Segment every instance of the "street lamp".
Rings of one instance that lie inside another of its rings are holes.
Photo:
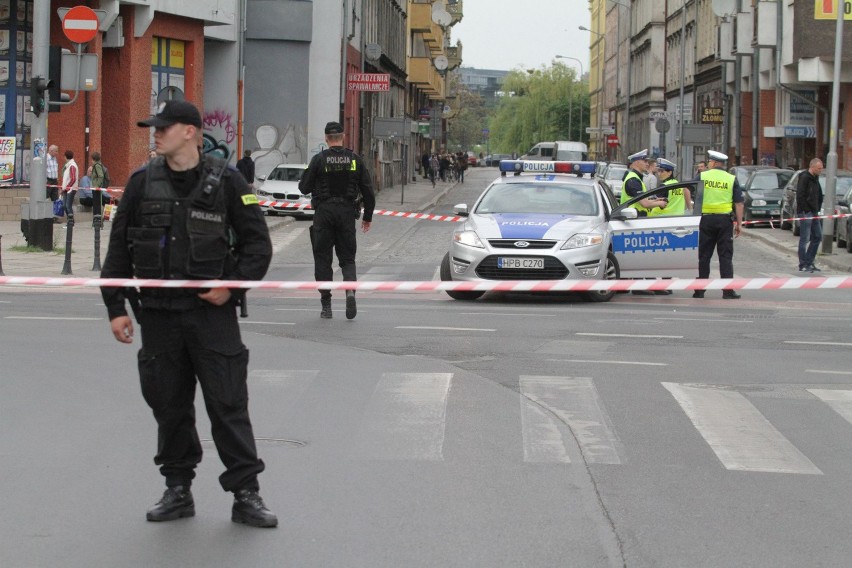
[[[571,137],[573,112],[573,80],[572,83],[571,94],[569,97],[569,138]],[[584,74],[582,62],[578,59],[570,56],[556,55],[556,59],[569,59],[577,62],[580,67],[580,77],[581,81]],[[583,118],[583,106],[581,100],[580,113],[580,124],[582,130]],[[580,140],[584,139],[581,130]]]
[[[599,116],[598,131],[598,147],[597,152],[599,157],[607,154],[607,149],[604,141],[603,130],[604,103],[605,101],[605,69],[606,65],[605,56],[605,45],[606,35],[590,29],[581,25],[578,30],[586,31],[599,37],[603,43],[602,49],[599,49],[599,65],[600,71],[598,101]]]

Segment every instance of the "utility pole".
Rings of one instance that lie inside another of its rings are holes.
[[[836,196],[836,182],[838,161],[837,146],[837,136],[839,109],[840,83],[844,14],[844,4],[836,3],[837,16],[833,76],[831,115],[829,143],[829,151],[827,155],[826,189],[824,198],[823,209],[825,215],[830,216],[823,219],[823,231],[822,254],[831,254],[833,248],[834,220],[830,217],[834,212]]]
[[[47,118],[48,108],[47,93],[46,89],[41,92],[45,98],[43,111],[38,100],[30,101],[36,110],[33,116],[31,128],[31,149],[32,161],[30,171],[30,188],[29,203],[21,205],[22,230],[28,243],[47,251],[53,250],[53,215],[52,204],[46,194]],[[36,88],[46,87],[48,73],[50,10],[51,0],[35,0],[33,10],[33,38],[32,81]]]

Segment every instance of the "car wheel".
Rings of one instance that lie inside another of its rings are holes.
[[[842,248],[846,246],[848,237],[848,231],[847,234],[847,238],[845,238],[841,237],[839,229],[839,226],[835,228],[835,239],[837,243],[837,247]]]
[[[785,217],[785,213],[784,204],[782,204],[781,211],[780,228],[783,230],[791,230],[792,226],[791,222]]]
[[[617,280],[620,276],[620,271],[617,260],[613,253],[611,251],[607,253],[607,255],[605,262],[604,280]],[[615,292],[611,290],[606,291],[592,291],[586,293],[586,298],[591,301],[596,302],[606,302],[614,298]]]
[[[847,223],[846,244],[846,248],[847,252],[852,253],[852,222]]]
[[[485,293],[481,291],[457,291],[449,290],[445,292],[452,298],[456,300],[472,301],[477,299]],[[449,252],[447,253],[443,259],[440,268],[440,275],[441,281],[452,281]]]

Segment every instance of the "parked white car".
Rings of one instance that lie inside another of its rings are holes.
[[[310,207],[311,195],[302,195],[298,188],[298,184],[307,167],[307,164],[279,164],[265,178],[259,177],[262,182],[256,190],[256,195],[261,202],[266,201],[274,202],[273,206],[261,204],[262,210],[268,215],[290,215],[298,217],[310,217],[314,216],[314,210]]]

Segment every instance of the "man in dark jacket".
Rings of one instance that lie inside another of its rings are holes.
[[[821,222],[818,217],[823,201],[823,192],[819,180],[819,176],[823,169],[823,162],[818,158],[813,158],[810,163],[808,170],[800,175],[797,183],[796,196],[797,216],[801,218],[799,222],[800,230],[800,237],[798,249],[799,263],[799,272],[817,272],[821,270],[814,265],[815,258],[822,239],[822,231]]]
[[[244,153],[244,157],[239,160],[236,164],[236,168],[243,176],[251,189],[254,187],[255,173],[255,165],[251,157],[251,151],[247,149]]]

